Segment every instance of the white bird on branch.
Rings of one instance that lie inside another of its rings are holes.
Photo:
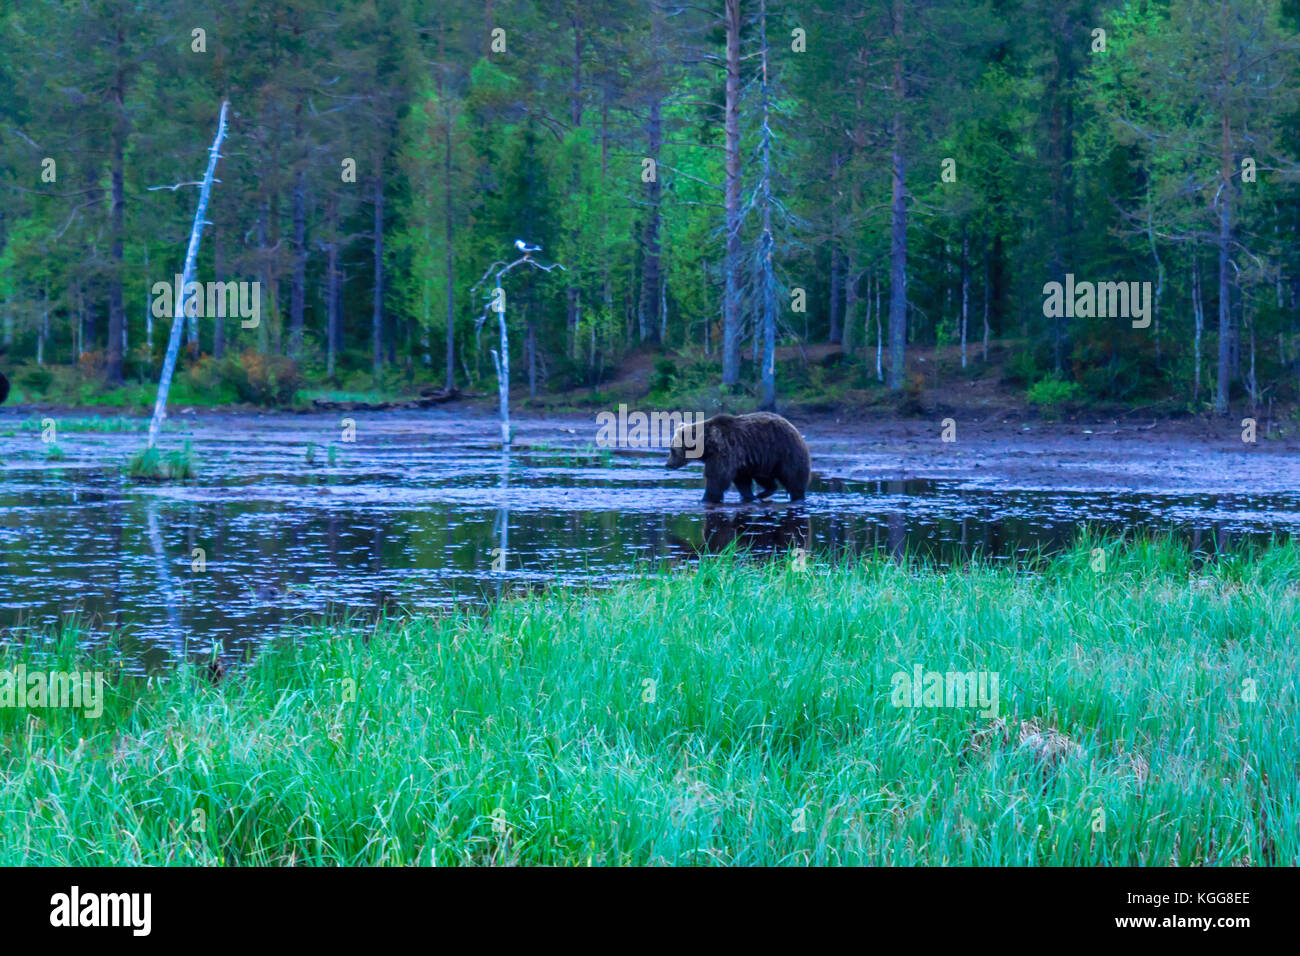
[[[521,239],[516,239],[514,245],[527,257],[533,252],[541,251],[541,247],[537,245],[530,245]]]

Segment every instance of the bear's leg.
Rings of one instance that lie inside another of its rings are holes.
[[[762,489],[761,493],[757,497],[761,500],[765,500],[775,493],[778,487],[778,482],[774,479],[770,477],[760,477],[758,482]]]
[[[787,472],[783,472],[778,478],[787,491],[791,502],[798,502],[804,499],[806,488],[806,483],[791,477]]]
[[[731,483],[731,477],[711,474],[706,471],[705,477],[706,481],[706,487],[703,499],[704,503],[718,504],[722,503],[724,492]]]
[[[753,485],[752,479],[748,476],[737,476],[734,482],[736,487],[740,494],[742,501],[749,502],[754,500]]]

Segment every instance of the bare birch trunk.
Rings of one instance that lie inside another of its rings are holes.
[[[1201,385],[1202,339],[1204,323],[1204,315],[1198,254],[1193,246],[1192,299],[1195,326],[1194,337],[1194,381],[1193,402],[1199,401],[1199,392]]]
[[[184,303],[184,292],[194,273],[209,196],[219,155],[220,146],[225,134],[228,101],[223,101],[220,113],[217,134],[210,150],[209,161],[202,184],[183,269],[181,285],[176,289],[171,332],[166,357],[162,369],[155,406],[148,434],[147,449],[155,445],[166,415],[167,398],[181,342],[181,337],[185,326]]]
[[[509,352],[504,293],[498,276],[495,300],[498,304],[498,317],[500,340],[499,355],[497,349],[491,350],[498,378],[501,437],[503,448],[509,448],[511,438],[509,416]]]

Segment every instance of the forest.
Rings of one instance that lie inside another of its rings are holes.
[[[649,393],[662,401],[748,403],[896,401],[901,409],[922,389],[993,375],[1032,403],[1151,407],[1171,414],[1295,406],[1300,394],[1300,3],[1289,0],[980,0],[629,2],[408,0],[130,3],[113,0],[29,0],[0,12],[0,364],[21,399],[129,406],[151,402],[172,321],[153,290],[178,274],[221,102],[232,104],[195,278],[258,284],[260,317],[190,315],[175,401],[287,404],[310,394],[394,395],[427,385],[488,391],[495,388],[489,266],[518,258],[517,240],[547,267],[513,271],[506,284],[512,365],[529,396],[598,396],[633,358],[653,367]]]

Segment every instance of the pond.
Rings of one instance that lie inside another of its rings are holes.
[[[1208,552],[1300,529],[1300,498],[1291,474],[1295,456],[1272,456],[1266,466],[1213,467],[1203,452],[1188,450],[1180,473],[1157,446],[1140,455],[1098,455],[1096,449],[1040,447],[1008,425],[1012,440],[990,438],[947,451],[922,427],[884,442],[865,424],[801,424],[814,454],[814,480],[805,505],[765,504],[704,507],[699,468],[665,471],[662,450],[597,449],[595,417],[518,420],[515,450],[501,453],[494,419],[445,411],[321,414],[177,414],[162,441],[169,448],[191,441],[201,472],[185,484],[141,484],[122,478],[120,465],[143,441],[143,431],[79,431],[55,414],[60,458],[52,458],[35,414],[11,409],[0,414],[0,640],[48,632],[75,615],[96,640],[116,631],[127,667],[144,673],[179,657],[243,659],[287,623],[480,603],[513,590],[550,583],[603,582],[638,572],[648,562],[691,562],[736,540],[763,554],[805,548],[816,558],[877,550],[915,554],[947,565],[977,555],[996,561],[1062,548],[1087,524],[1099,530],[1172,529]],[[345,434],[342,418],[355,421],[355,435]]]

